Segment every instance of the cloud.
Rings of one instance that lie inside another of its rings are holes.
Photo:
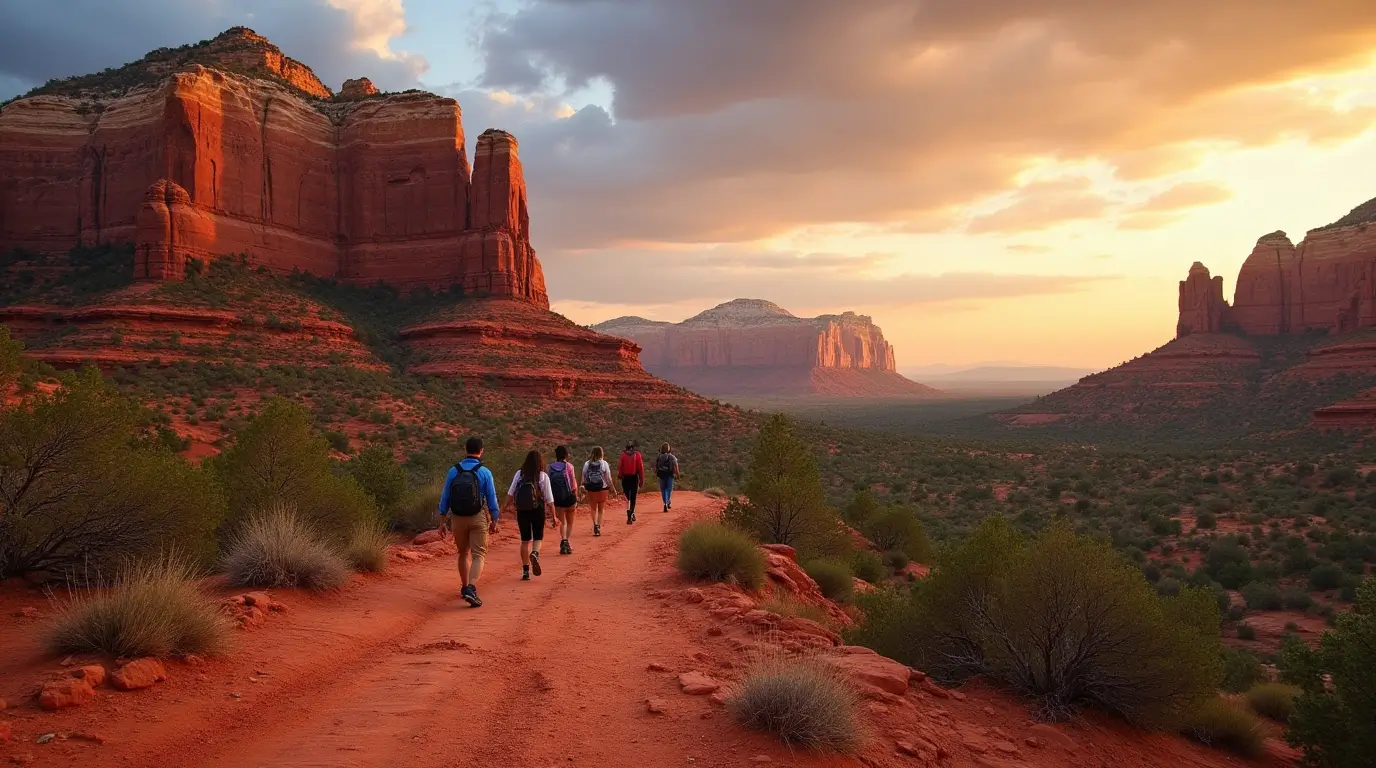
[[[483,87],[554,99],[599,82],[610,83],[614,101],[561,118],[504,115],[522,141],[540,241],[562,247],[609,247],[628,242],[743,242],[814,224],[864,223],[889,231],[927,231],[949,221],[948,213],[1014,191],[1027,168],[1038,163],[1103,161],[1116,166],[1119,178],[1141,182],[1190,169],[1212,148],[1259,146],[1298,136],[1324,141],[1343,141],[1371,129],[1371,106],[1338,105],[1330,93],[1287,83],[1368,64],[1376,38],[1376,20],[1362,2],[1331,0],[1316,8],[1287,0],[1170,0],[1133,4],[1083,0],[991,0],[984,2],[885,0],[841,4],[828,0],[605,0],[533,0],[482,28]],[[1098,216],[1109,203],[1090,192],[1020,196],[1005,210],[976,217],[971,231],[1013,232]]]
[[[388,41],[405,29],[400,0],[146,0],[136,3],[114,3],[103,0],[56,0],[47,3],[21,2],[0,4],[0,98],[7,98],[54,78],[93,72],[131,62],[157,47],[173,47],[213,37],[231,26],[245,25],[268,37],[291,56],[308,64],[326,84],[338,89],[344,79],[367,75],[384,90],[414,87],[427,64],[423,58],[388,48]]]
[[[1194,181],[1181,183],[1161,192],[1132,208],[1133,212],[1171,212],[1217,204],[1233,199],[1233,192],[1224,185],[1214,182]]]
[[[1182,213],[1174,212],[1161,212],[1146,212],[1131,214],[1119,221],[1116,226],[1119,230],[1138,231],[1154,230],[1164,228],[1184,218]]]
[[[974,217],[967,225],[967,231],[973,234],[998,233],[1005,234],[1040,230],[1068,222],[1098,218],[1108,210],[1111,200],[1094,190],[1091,180],[1085,177],[1078,176],[1046,181],[1033,182],[1020,188],[1012,204],[990,213]]]

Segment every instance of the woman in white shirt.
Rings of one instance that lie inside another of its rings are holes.
[[[605,460],[603,448],[598,446],[592,449],[590,460],[584,463],[582,470],[583,486],[586,492],[585,498],[592,511],[594,536],[600,536],[602,517],[609,495],[614,494],[611,478],[611,468]]]
[[[515,507],[521,541],[520,554],[523,571],[522,580],[529,580],[532,574],[539,577],[542,573],[539,559],[539,552],[548,511],[552,509],[553,495],[542,457],[538,450],[533,450],[528,453],[522,466],[515,475],[508,491],[507,507]]]

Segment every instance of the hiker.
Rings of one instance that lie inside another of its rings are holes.
[[[591,452],[590,459],[584,463],[582,470],[583,485],[586,501],[591,508],[593,520],[593,537],[600,537],[603,513],[609,496],[612,492],[611,483],[611,468],[604,458],[604,452],[602,446],[595,446]]]
[[[497,533],[500,514],[492,473],[482,464],[483,442],[481,438],[471,436],[466,443],[466,457],[451,468],[447,474],[439,504],[442,531],[446,526],[451,530],[457,550],[458,568],[462,584],[461,597],[474,608],[482,606],[476,587],[483,567],[489,535]],[[487,509],[483,510],[484,501]]]
[[[635,511],[638,489],[644,485],[644,465],[643,458],[637,449],[636,442],[632,441],[627,444],[620,458],[619,465],[619,473],[623,492],[628,500],[627,519],[627,525],[635,523]]]
[[[677,457],[671,451],[670,445],[666,442],[661,445],[659,454],[656,459],[655,469],[663,503],[663,511],[667,513],[671,508],[671,501],[674,482],[679,475],[679,466]]]
[[[529,581],[532,574],[539,577],[542,573],[539,557],[547,511],[554,498],[541,454],[538,450],[531,450],[513,479],[507,495],[508,506],[514,506],[521,539],[520,554],[522,565],[522,580]]]
[[[555,519],[560,535],[560,555],[572,555],[570,541],[573,530],[574,513],[578,502],[577,487],[573,465],[567,461],[569,451],[566,446],[560,445],[555,448],[556,461],[550,464],[548,468],[549,480],[555,513]]]

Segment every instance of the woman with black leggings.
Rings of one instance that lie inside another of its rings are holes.
[[[523,570],[522,580],[529,580],[532,574],[538,577],[542,572],[539,557],[545,523],[554,498],[541,453],[533,449],[527,455],[520,470],[516,473],[508,492],[507,505],[515,507],[521,541],[520,554]]]
[[[635,523],[635,508],[638,489],[644,484],[644,468],[643,457],[636,449],[636,442],[629,442],[620,458],[619,465],[619,473],[622,489],[628,501],[627,518],[627,525]]]

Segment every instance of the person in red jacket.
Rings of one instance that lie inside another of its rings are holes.
[[[635,523],[635,511],[638,488],[644,485],[644,464],[642,455],[636,448],[636,443],[633,441],[628,443],[620,458],[619,465],[619,474],[623,491],[628,501],[627,520],[628,525]]]

